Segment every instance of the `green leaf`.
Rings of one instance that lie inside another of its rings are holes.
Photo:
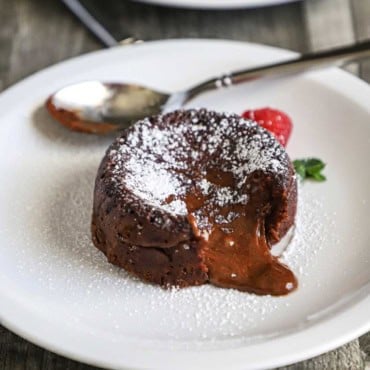
[[[320,173],[317,173],[312,176],[314,180],[318,181],[319,182],[325,181],[326,179],[325,175],[324,175]]]
[[[325,163],[317,158],[308,158],[304,159],[299,159],[292,161],[296,172],[303,180],[309,178],[315,181],[321,182],[326,180],[326,178],[321,172],[325,167]]]
[[[301,177],[305,177],[306,171],[304,164],[299,161],[295,161],[293,162],[294,164],[295,170]]]

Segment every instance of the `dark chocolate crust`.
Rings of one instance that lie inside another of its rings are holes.
[[[266,193],[266,203],[264,207],[266,236],[271,244],[277,243],[294,223],[297,200],[297,187],[294,170],[290,160],[285,151],[270,134],[253,122],[243,120],[238,116],[201,110],[176,111],[163,116],[157,116],[137,123],[124,132],[108,149],[99,168],[95,184],[92,223],[92,239],[96,247],[104,253],[110,262],[147,281],[164,286],[176,286],[183,287],[208,283],[207,267],[204,263],[199,241],[193,232],[186,214],[171,212],[136,194],[125,182],[127,171],[125,165],[130,155],[130,150],[125,150],[126,156],[117,158],[117,152],[125,145],[128,149],[144,144],[139,140],[132,141],[132,134],[140,131],[140,125],[144,125],[149,131],[154,128],[165,130],[168,125],[179,127],[188,126],[195,122],[202,122],[206,125],[219,125],[222,120],[239,121],[238,134],[254,136],[258,133],[263,135],[265,140],[264,145],[273,148],[272,160],[279,163],[280,171],[275,171],[267,166],[265,171],[257,170],[247,175],[246,183],[258,174],[258,187]],[[184,149],[180,159],[176,147],[171,154],[174,161],[184,161],[189,171],[194,165],[194,171],[198,171],[202,164],[212,162],[212,158],[203,158],[195,164],[190,160],[191,151],[200,150],[195,141],[187,140],[192,146],[188,152]],[[200,134],[207,140],[213,132],[206,130]],[[227,134],[232,138],[234,127]]]

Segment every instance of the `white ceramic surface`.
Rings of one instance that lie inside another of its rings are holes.
[[[269,6],[280,5],[286,3],[293,2],[299,0],[138,0],[138,1],[147,3],[160,5],[172,7],[176,7],[208,9],[222,9],[245,8],[255,8]]]
[[[94,248],[90,240],[89,224],[91,212],[93,183],[98,164],[110,139],[69,132],[48,118],[42,106],[46,96],[66,84],[88,79],[131,81],[169,90],[181,89],[202,79],[235,69],[288,58],[292,53],[263,46],[227,41],[175,40],[120,47],[90,54],[56,65],[26,79],[0,95],[0,316],[2,324],[28,339],[58,353],[97,365],[123,369],[198,370],[255,369],[272,367],[305,359],[345,343],[370,329],[369,209],[370,199],[370,177],[368,163],[370,155],[370,87],[363,82],[342,71],[334,69],[287,79],[254,83],[207,94],[195,101],[191,105],[238,112],[250,107],[275,106],[289,113],[294,121],[294,131],[288,148],[291,158],[317,156],[327,162],[327,182],[319,184],[307,182],[300,188],[296,235],[282,259],[297,273],[300,286],[296,292],[286,297],[263,297],[207,286],[174,291],[166,291],[130,278],[121,270],[108,264],[103,255]]]

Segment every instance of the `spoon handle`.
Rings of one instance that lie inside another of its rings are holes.
[[[354,61],[365,58],[370,58],[370,40],[358,43],[354,45],[313,53],[309,53],[288,61],[267,65],[250,69],[241,70],[230,74],[226,74],[220,77],[208,80],[189,89],[187,101],[193,98],[202,92],[225,87],[265,77],[280,76],[285,76],[292,75],[319,68],[334,66],[342,66]]]
[[[119,41],[105,28],[93,16],[80,2],[79,0],[61,0],[64,4],[81,22],[99,41],[107,47],[111,47],[119,45],[125,45],[134,43],[139,41],[132,37],[128,37],[120,41]]]

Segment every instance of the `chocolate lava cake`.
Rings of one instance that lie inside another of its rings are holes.
[[[294,169],[285,150],[270,133],[253,122],[234,114],[219,113],[202,109],[178,111],[141,120],[125,131],[108,149],[99,168],[95,185],[92,224],[92,234],[94,245],[105,254],[110,262],[147,281],[167,287],[172,286],[183,287],[210,283],[217,286],[260,294],[283,295],[295,290],[297,283],[294,274],[274,256],[270,252],[271,245],[279,241],[294,222],[297,199],[297,190]]]

